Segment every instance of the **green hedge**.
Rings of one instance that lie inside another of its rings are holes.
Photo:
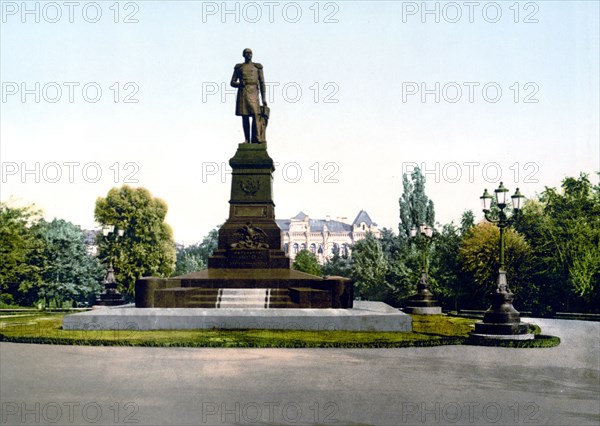
[[[537,334],[534,339],[526,340],[496,340],[477,337],[472,336],[465,340],[464,344],[470,345],[504,347],[515,348],[549,348],[558,346],[561,342],[559,337],[554,336]]]

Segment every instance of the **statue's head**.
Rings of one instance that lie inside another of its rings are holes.
[[[251,59],[252,57],[252,50],[249,48],[247,48],[243,50],[243,57],[246,59]]]

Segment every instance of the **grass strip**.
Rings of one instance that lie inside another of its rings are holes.
[[[413,332],[381,332],[282,330],[155,330],[151,331],[129,330],[62,330],[63,313],[33,313],[30,315],[0,319],[0,341],[22,343],[100,346],[180,347],[264,348],[380,348],[425,347],[445,345],[474,344],[490,345],[486,342],[479,343],[469,336],[473,329],[475,320],[468,318],[439,315],[413,315]],[[546,340],[541,338],[535,339],[548,347],[557,345],[561,339],[545,336]],[[505,342],[493,346],[526,347],[533,346],[511,346]]]

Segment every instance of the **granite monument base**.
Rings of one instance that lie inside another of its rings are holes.
[[[353,309],[279,309],[229,308],[213,309],[191,308],[155,308],[139,309],[129,305],[85,312],[64,316],[63,321],[63,329],[70,330],[128,330],[225,329],[255,329],[327,331],[331,330],[388,332],[386,331],[412,332],[412,317],[382,302],[355,301]]]
[[[135,307],[140,308],[220,308],[223,301],[237,303],[241,306],[262,304],[261,308],[335,308],[339,309],[352,307],[353,297],[353,288],[351,280],[341,277],[330,277],[324,278],[289,269],[229,268],[208,269],[173,278],[160,278],[148,277],[137,280],[135,288]]]
[[[424,307],[416,307],[412,306],[410,307],[406,307],[402,309],[402,311],[409,314],[424,315],[441,315],[442,313],[442,308],[438,306]]]

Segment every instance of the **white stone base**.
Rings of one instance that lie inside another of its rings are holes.
[[[270,329],[315,330],[378,331],[412,332],[412,317],[382,302],[354,301],[354,309],[270,309],[236,308],[207,309],[201,308],[135,308],[130,305],[109,308],[68,315],[63,318],[63,329],[80,330],[153,330],[182,329]]]
[[[484,334],[478,334],[472,333],[471,336],[476,337],[494,340],[530,340],[534,339],[534,335],[529,333],[525,334],[504,335]]]
[[[406,313],[410,314],[423,315],[437,315],[442,314],[442,308],[440,307],[406,307],[401,310],[405,312]]]

